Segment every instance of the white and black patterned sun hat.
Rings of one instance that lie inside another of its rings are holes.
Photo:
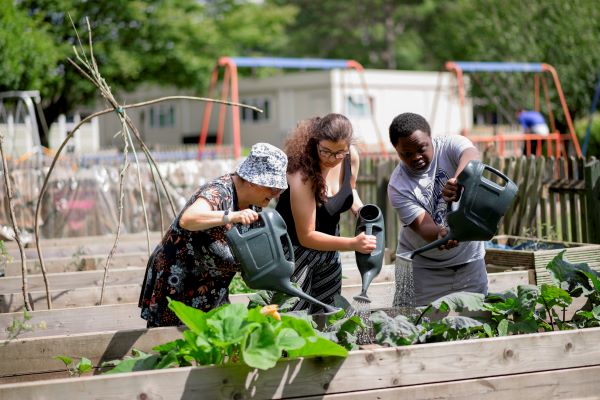
[[[238,167],[236,173],[245,180],[255,184],[271,188],[288,189],[286,173],[288,161],[287,156],[282,150],[268,143],[257,143],[252,146],[249,156]]]

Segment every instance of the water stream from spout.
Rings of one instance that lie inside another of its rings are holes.
[[[352,306],[365,327],[361,329],[357,332],[357,343],[361,345],[374,343],[374,335],[372,323],[370,318],[371,310],[371,303],[367,301],[359,300],[355,299],[352,303]]]
[[[395,293],[392,305],[395,313],[405,315],[407,316],[415,313],[415,291],[413,271],[412,261],[410,258],[397,255],[395,262]]]

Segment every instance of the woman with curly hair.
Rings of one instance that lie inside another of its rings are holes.
[[[287,178],[289,187],[281,195],[276,208],[287,224],[288,232],[292,242],[296,266],[291,280],[299,284],[304,292],[327,304],[333,304],[335,295],[341,292],[342,267],[339,254],[340,250],[356,251],[367,254],[376,249],[376,238],[363,232],[355,237],[339,237],[339,222],[341,213],[351,209],[355,216],[363,205],[356,191],[356,180],[359,168],[359,158],[357,150],[352,146],[353,132],[351,123],[345,116],[338,114],[329,114],[323,117],[317,117],[301,121],[286,142],[284,150],[288,156]],[[295,310],[308,309],[313,314],[321,309],[301,299],[295,306]]]

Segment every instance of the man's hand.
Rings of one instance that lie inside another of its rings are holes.
[[[457,240],[449,240],[446,244],[439,247],[440,250],[448,250],[452,248],[457,247],[459,243]],[[440,227],[440,229],[438,235],[438,239],[440,239],[444,237],[448,234],[448,230],[444,227]]]
[[[448,180],[443,189],[442,192],[443,199],[447,202],[454,202],[459,200],[460,196],[460,189],[456,178],[452,178]]]

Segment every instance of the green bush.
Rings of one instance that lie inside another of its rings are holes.
[[[590,138],[586,155],[587,157],[591,156],[600,157],[600,113],[596,112],[593,115]],[[585,138],[586,131],[588,124],[588,117],[586,116],[585,118],[579,119],[575,121],[575,128],[577,136],[579,140],[580,146],[584,147],[583,146]]]

